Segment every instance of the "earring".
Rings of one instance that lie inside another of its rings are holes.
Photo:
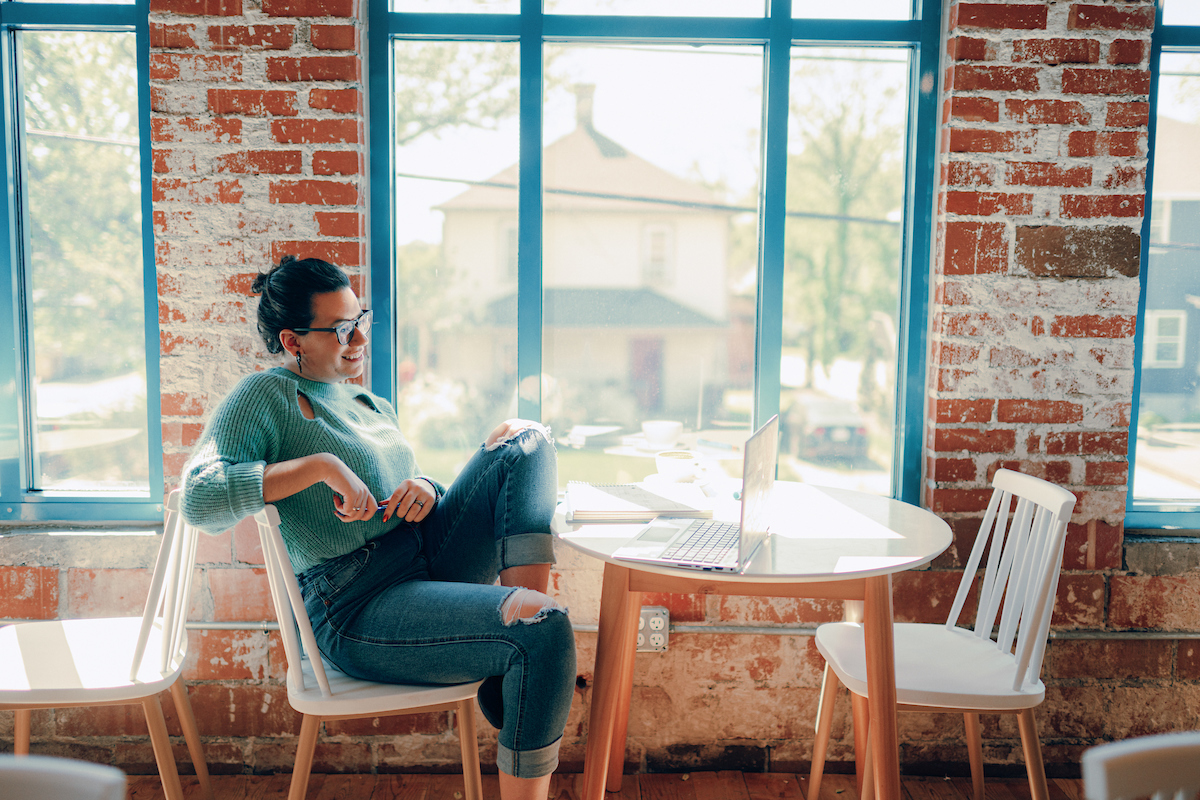
[[[297,351],[295,358],[298,370],[302,373],[301,352]]]

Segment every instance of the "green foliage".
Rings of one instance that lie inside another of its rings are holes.
[[[513,43],[495,42],[472,43],[405,41],[394,46],[395,72],[396,147],[401,147],[424,135],[455,127],[496,128],[502,120],[515,114],[519,103],[519,61],[517,48]]]
[[[25,31],[20,33],[25,124],[24,180],[25,228],[36,369],[39,381],[95,379],[145,369],[140,167],[139,162],[135,42],[133,33]]]
[[[888,217],[900,209],[903,198],[904,131],[901,118],[889,123],[885,110],[904,92],[904,68],[882,62],[840,60],[833,57],[801,62],[793,77],[792,131],[787,183],[789,216],[785,260],[785,316],[792,324],[785,327],[785,345],[805,348],[809,364],[831,365],[835,358],[865,359],[871,355],[870,320],[874,311],[895,317],[898,301],[901,238],[899,226]]]

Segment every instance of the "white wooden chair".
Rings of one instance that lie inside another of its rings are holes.
[[[288,800],[302,800],[305,795],[320,727],[324,720],[367,718],[448,710],[456,711],[463,766],[466,800],[482,800],[482,784],[473,704],[482,681],[453,685],[407,685],[370,682],[351,678],[322,660],[301,595],[299,585],[280,533],[278,512],[272,504],[255,515],[287,662],[287,687],[289,703],[303,718]]]
[[[142,706],[167,800],[182,800],[183,794],[158,694],[170,690],[196,773],[206,798],[213,797],[200,737],[184,683],[180,678],[186,657],[187,641],[185,626],[189,605],[198,532],[184,521],[179,512],[180,493],[174,490],[167,499],[165,524],[143,616],[19,622],[0,629],[0,709],[15,709],[14,751],[19,757],[30,753],[31,712],[35,709],[131,704]]]
[[[1001,468],[993,478],[994,491],[945,624],[895,624],[894,633],[898,710],[963,713],[975,800],[983,800],[983,768],[979,713],[1016,714],[1033,800],[1047,800],[1048,793],[1033,709],[1044,700],[1045,686],[1039,678],[1062,560],[1066,528],[1076,499],[1070,492],[1037,478]],[[867,696],[864,638],[860,623],[843,622],[820,625],[814,640],[826,661],[808,797],[818,799],[837,690],[842,683],[861,698]],[[956,626],[976,575],[986,549],[989,555],[979,587],[979,601],[973,630]],[[874,794],[868,745],[863,777],[863,798]]]
[[[1155,800],[1194,800],[1200,792],[1200,730],[1147,736],[1100,745],[1086,750],[1081,758],[1085,800],[1130,800],[1134,798],[1151,797]]]
[[[126,800],[127,785],[124,773],[115,767],[71,759],[37,755],[0,755],[0,797],[17,799],[26,798],[41,800]]]

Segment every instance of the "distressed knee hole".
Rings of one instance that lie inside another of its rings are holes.
[[[536,590],[520,587],[509,594],[502,603],[500,609],[501,618],[505,626],[512,626],[519,622],[529,624],[540,622],[548,614],[553,611],[566,611],[552,598]]]
[[[533,423],[512,436],[502,438],[485,448],[489,452],[510,444],[524,433],[531,430],[537,432],[548,442],[552,444],[554,440],[551,436],[549,429],[538,423]],[[531,453],[540,445],[537,437],[526,437],[519,443],[525,455]]]

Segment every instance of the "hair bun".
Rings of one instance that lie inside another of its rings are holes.
[[[262,294],[266,289],[270,273],[258,273],[253,280],[251,287],[252,292],[256,294]]]
[[[265,273],[260,273],[256,275],[251,287],[252,291],[257,294],[263,294],[268,288],[270,279],[274,276],[276,272],[298,261],[295,255],[287,254],[282,256],[278,264],[273,266]]]

